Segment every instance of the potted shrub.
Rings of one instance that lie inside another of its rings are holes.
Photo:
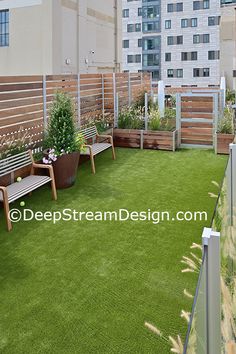
[[[219,154],[229,154],[229,144],[233,142],[235,137],[234,130],[234,113],[232,108],[228,107],[224,109],[224,115],[222,119],[220,120],[216,136],[216,152]]]
[[[75,182],[78,164],[79,162],[80,152],[84,144],[84,139],[81,135],[76,133],[76,129],[74,119],[75,112],[72,100],[69,96],[63,93],[57,93],[50,109],[50,116],[48,128],[46,134],[46,140],[45,142],[47,149],[44,154],[43,162],[47,164],[51,164],[53,165],[56,184],[57,189],[61,189],[71,187]]]

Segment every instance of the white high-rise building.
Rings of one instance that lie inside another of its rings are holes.
[[[136,71],[140,70],[153,72],[153,80],[163,79],[166,86],[171,86],[175,87],[188,86],[210,87],[219,85],[220,79],[220,32],[219,28],[220,20],[220,1],[212,0],[149,0],[123,0],[123,69],[127,71]]]

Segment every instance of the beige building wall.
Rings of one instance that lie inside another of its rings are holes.
[[[78,73],[111,72],[120,71],[122,50],[121,15],[121,4],[119,0],[4,0],[0,0],[0,10],[9,8],[10,13],[9,22],[9,47],[0,47],[0,75],[22,75],[45,74]]]
[[[221,50],[221,75],[226,77],[227,87],[231,89],[236,89],[236,78],[233,78],[233,70],[236,70],[236,5],[228,5],[230,6],[225,6],[221,8],[222,13],[221,18],[220,36]]]

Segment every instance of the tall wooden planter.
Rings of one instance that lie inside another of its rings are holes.
[[[234,134],[227,134],[217,133],[216,136],[216,153],[219,154],[229,154],[229,144],[233,143],[235,136]]]
[[[177,130],[171,131],[148,131],[132,129],[113,129],[113,135],[114,143],[116,147],[123,147],[136,148],[147,149],[162,150],[175,151],[177,147]]]

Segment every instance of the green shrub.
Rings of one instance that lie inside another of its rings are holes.
[[[151,109],[149,113],[149,117],[148,128],[149,130],[158,131],[172,131],[174,127],[170,119],[166,118],[161,118],[159,110]]]
[[[46,135],[45,140],[47,147],[53,149],[57,157],[65,153],[67,154],[73,152],[78,151],[76,139],[76,130],[74,118],[75,114],[75,111],[72,99],[67,94],[61,93],[57,93],[54,99],[50,109],[50,116],[49,123]]]
[[[118,128],[125,129],[143,129],[144,124],[143,113],[143,109],[140,107],[136,107],[132,106],[132,107],[122,109],[120,113],[119,112],[118,123]]]
[[[226,102],[231,104],[235,102],[235,92],[233,90],[227,89],[226,92]]]
[[[165,108],[165,118],[170,119],[175,119],[176,117],[176,110],[172,108],[167,108],[169,107]]]
[[[218,127],[218,132],[224,134],[233,134],[234,132],[234,110],[228,107],[224,109],[224,115],[222,119],[220,121]]]

